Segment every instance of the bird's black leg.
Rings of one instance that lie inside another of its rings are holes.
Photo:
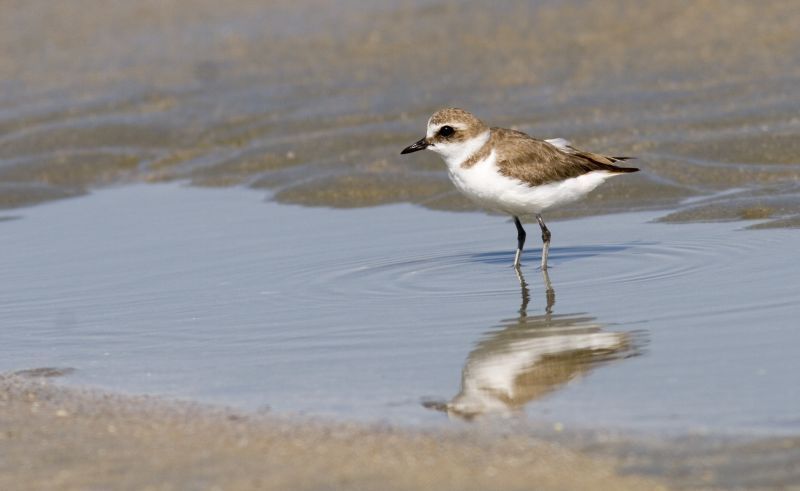
[[[518,269],[520,265],[520,259],[521,255],[524,245],[526,237],[526,233],[518,217],[514,216],[514,222],[517,229],[518,234],[517,238],[518,242],[518,246],[516,252],[513,266]]]
[[[537,220],[540,226],[542,233],[543,246],[542,251],[542,261],[541,266],[542,270],[547,270],[547,261],[549,252],[550,244],[551,234],[549,230],[542,219],[541,215],[537,215]]]

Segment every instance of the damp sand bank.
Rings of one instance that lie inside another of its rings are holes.
[[[12,207],[78,195],[113,182],[188,180],[199,186],[245,186],[268,190],[276,201],[314,206],[361,207],[403,202],[452,211],[474,209],[449,184],[442,164],[434,154],[402,159],[398,151],[421,136],[427,117],[438,107],[452,105],[468,108],[493,124],[517,128],[543,138],[562,137],[593,151],[636,156],[641,173],[608,183],[585,201],[550,215],[563,217],[660,208],[669,222],[772,219],[765,227],[796,227],[800,216],[799,165],[800,9],[793,1],[640,2],[629,0],[505,2],[501,5],[427,0],[387,3],[347,0],[331,8],[327,2],[226,2],[174,0],[120,3],[86,0],[56,3],[3,1],[0,36],[0,207]],[[717,196],[670,214],[685,198]]]
[[[530,438],[489,439],[458,432],[421,432],[382,427],[295,421],[193,405],[61,388],[15,377],[0,377],[0,449],[0,488],[7,490],[38,489],[219,489],[312,490],[317,489],[434,490],[519,490],[532,488],[546,490],[597,489],[620,490],[667,489],[648,478],[618,475],[612,460],[593,458],[557,445]]]
[[[42,489],[218,489],[313,490],[319,489],[430,490],[571,490],[575,489],[624,490],[707,489],[793,489],[800,481],[795,464],[800,453],[800,439],[791,437],[742,440],[698,437],[679,439],[636,439],[602,431],[563,435],[525,431],[504,435],[472,429],[411,430],[384,425],[362,425],[276,417],[217,407],[59,387],[33,376],[0,376],[0,446],[0,486],[5,490]]]

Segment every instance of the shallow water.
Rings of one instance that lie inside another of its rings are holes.
[[[480,214],[433,211],[405,204],[350,210],[296,207],[266,202],[262,193],[235,189],[210,190],[167,185],[142,185],[110,189],[58,203],[14,210],[17,219],[0,222],[0,327],[0,371],[48,367],[75,368],[62,380],[127,392],[161,394],[249,408],[402,424],[437,424],[451,419],[523,419],[574,428],[615,427],[653,431],[796,434],[800,426],[796,378],[800,365],[794,350],[800,295],[797,289],[796,232],[787,229],[745,230],[746,222],[673,225],[653,222],[659,213],[641,212],[554,222],[549,293],[538,265],[538,244],[533,239],[525,258],[523,285],[510,266],[515,230],[505,219]]]

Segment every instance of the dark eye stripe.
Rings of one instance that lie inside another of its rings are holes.
[[[439,131],[439,135],[444,137],[448,137],[454,134],[455,130],[450,126],[448,125],[444,125],[446,126],[441,127]]]

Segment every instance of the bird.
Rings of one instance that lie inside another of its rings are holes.
[[[541,230],[542,238],[541,270],[547,270],[551,233],[541,216],[544,211],[581,199],[610,177],[636,172],[638,168],[617,166],[632,157],[614,157],[577,149],[567,140],[560,138],[541,140],[516,130],[489,126],[470,112],[459,108],[444,108],[435,112],[428,120],[426,136],[403,149],[401,155],[428,149],[440,155],[446,163],[450,180],[461,193],[483,208],[512,216],[517,232],[517,246],[513,266],[519,271],[526,233],[521,220],[536,218]]]

